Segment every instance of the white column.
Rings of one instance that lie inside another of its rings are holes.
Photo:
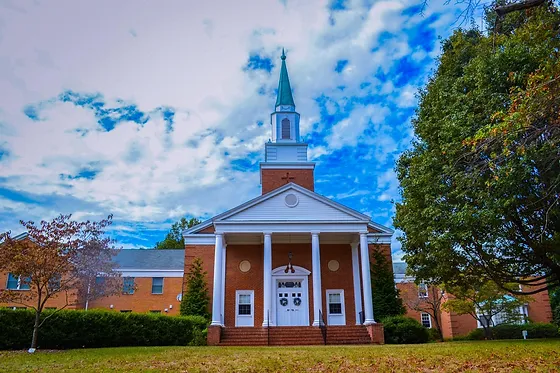
[[[313,326],[320,326],[320,317],[319,312],[322,311],[321,276],[320,257],[319,232],[312,232],[312,268],[313,290],[314,316]]]
[[[365,320],[364,325],[375,324],[373,313],[372,293],[371,286],[370,264],[367,237],[367,233],[360,233],[361,266],[362,272],[362,286],[364,290],[364,304]]]
[[[267,327],[269,324],[269,321],[272,326],[272,322],[269,319],[269,314],[271,319],[272,307],[272,250],[271,233],[265,231],[264,236],[264,261],[263,296],[263,309],[264,313],[263,318],[263,327]]]
[[[360,314],[363,310],[362,305],[362,294],[360,281],[359,260],[358,247],[358,243],[356,242],[351,244],[352,257],[353,280],[355,307],[356,325],[361,325]]]
[[[211,325],[223,326],[221,317],[222,305],[221,305],[223,297],[222,294],[222,271],[223,256],[222,258],[223,250],[223,236],[220,232],[215,235],[215,244],[214,267],[213,292],[212,315],[212,320]]]
[[[224,325],[225,325],[225,286],[226,278],[225,274],[226,270],[226,250],[227,244],[224,239],[223,245],[222,256],[222,279],[221,292],[222,296],[221,301],[221,320]]]

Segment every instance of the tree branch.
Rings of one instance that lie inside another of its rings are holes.
[[[516,11],[527,9],[538,6],[544,3],[547,0],[526,0],[522,2],[509,4],[501,6],[496,6],[494,9],[498,16],[502,17],[509,13]]]

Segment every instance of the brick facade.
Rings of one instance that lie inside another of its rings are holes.
[[[477,328],[477,321],[471,316],[467,314],[461,315],[443,310],[440,310],[439,316],[441,321],[442,333],[444,338],[452,338],[466,335]],[[552,321],[552,315],[548,293],[542,292],[532,296],[533,300],[528,306],[528,311],[529,319],[533,322],[545,322],[547,323]],[[396,284],[400,292],[407,310],[406,316],[411,317],[421,322],[421,311],[411,310],[412,297],[418,296],[418,286],[412,282],[402,282]],[[432,328],[436,327],[432,318]],[[429,288],[429,292],[434,291],[434,288]],[[449,293],[446,297],[453,297]]]
[[[288,182],[292,182],[312,191],[314,191],[314,169],[262,169],[261,172],[262,194],[265,194],[274,190],[284,185]],[[289,174],[289,179],[285,179],[288,172]]]
[[[152,294],[152,277],[135,277],[135,284],[136,288],[133,294],[120,294],[96,299],[89,302],[88,309],[111,309],[117,311],[127,310],[144,313],[154,311],[160,311],[161,314],[178,315],[180,311],[180,302],[177,297],[182,291],[183,278],[179,277],[164,277],[163,282],[163,294]]]

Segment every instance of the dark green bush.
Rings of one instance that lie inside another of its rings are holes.
[[[486,338],[484,329],[480,328],[478,328],[473,330],[465,336],[464,335],[464,339],[469,340],[483,340]],[[454,340],[459,340],[456,338],[454,338]]]
[[[390,344],[405,344],[426,343],[429,339],[429,331],[416,320],[412,318],[403,316],[391,316],[383,319],[382,321],[384,329],[385,343]]]
[[[161,346],[205,344],[204,333],[208,323],[203,317],[195,316],[175,317],[171,316],[135,313],[118,313],[109,311],[93,310],[88,311],[64,310],[58,312],[48,319],[39,330],[39,348],[50,349],[90,348],[128,346]],[[34,316],[34,310],[16,310],[0,309],[0,350],[7,349],[21,349],[29,347],[31,340]],[[42,318],[47,316],[53,311],[44,311]]]
[[[559,331],[556,325],[547,323],[529,323],[520,325],[514,324],[502,324],[491,328],[493,339],[523,339],[522,331],[526,329],[528,334],[527,339],[549,338],[556,338],[560,337]],[[454,338],[452,340],[484,340],[485,338],[484,330],[481,327],[473,330],[467,335]]]
[[[439,331],[435,328],[430,328],[428,329],[429,341],[440,341],[441,339]]]
[[[505,324],[499,325],[493,328],[493,333],[494,339],[523,339],[522,331],[527,329],[527,338],[531,339],[546,338],[556,338],[560,336],[557,326],[553,324],[543,323],[530,323],[521,325]]]

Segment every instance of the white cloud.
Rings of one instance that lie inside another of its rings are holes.
[[[419,15],[404,16],[401,11],[411,3],[403,1],[378,1],[369,10],[359,1],[352,2],[352,10],[331,14],[322,1],[290,1],[285,5],[275,0],[189,2],[183,1],[150,2],[101,0],[87,3],[66,0],[58,2],[12,2],[12,6],[0,5],[0,91],[3,95],[0,105],[0,146],[8,145],[9,157],[2,159],[0,186],[31,195],[61,198],[58,204],[15,202],[4,197],[0,213],[18,212],[18,217],[39,219],[70,211],[79,217],[101,216],[112,211],[117,220],[142,226],[173,220],[186,214],[206,217],[224,210],[259,194],[258,174],[252,170],[238,171],[231,167],[231,161],[263,152],[263,143],[270,137],[268,116],[274,102],[273,97],[256,94],[261,85],[270,93],[277,86],[280,47],[287,47],[288,66],[298,110],[302,115],[301,130],[304,137],[314,129],[326,137],[326,144],[310,147],[310,159],[328,156],[332,151],[364,141],[364,131],[373,126],[379,135],[374,157],[380,161],[399,148],[382,127],[390,109],[381,103],[351,107],[348,118],[328,129],[320,120],[319,108],[315,99],[323,94],[331,98],[326,110],[331,114],[344,109],[352,98],[375,92],[398,98],[403,106],[413,105],[409,86],[399,90],[389,82],[382,82],[374,76],[377,70],[388,72],[397,59],[408,54],[421,58],[421,53],[411,46],[401,28],[414,26],[424,19]],[[121,122],[110,132],[102,131],[92,111],[69,103],[55,102],[47,104],[40,113],[42,121],[32,121],[22,113],[26,105],[51,100],[67,89],[82,93],[102,93],[109,107],[117,105],[117,99],[132,103],[151,116],[143,126],[133,122]],[[251,52],[274,57],[272,74],[243,72],[243,68]],[[176,110],[172,134],[166,133],[166,122],[153,111],[164,104]],[[74,175],[85,167],[95,167],[97,172],[94,179],[63,179],[59,174]],[[395,38],[381,45],[376,42],[381,32],[395,33]],[[350,61],[341,75],[333,71],[338,60]],[[434,27],[443,32],[449,23],[440,19]],[[440,10],[440,5],[430,3],[429,14]],[[372,83],[368,89],[359,88],[362,82]],[[11,225],[4,219],[0,214],[0,224]],[[78,128],[88,134],[75,133]]]

